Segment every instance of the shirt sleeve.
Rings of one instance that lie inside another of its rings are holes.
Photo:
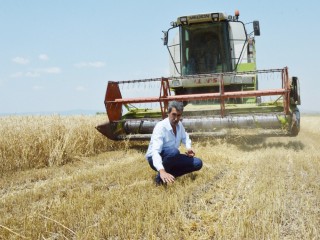
[[[162,157],[160,156],[161,150],[162,152],[163,144],[162,127],[160,126],[156,126],[154,129],[152,136],[152,142],[153,142],[151,151],[153,163],[154,166],[157,170],[158,171],[162,169],[164,169],[162,162]]]
[[[190,139],[188,134],[185,130],[185,129],[181,123],[181,132],[182,130],[181,136],[181,140],[183,144],[184,144],[187,149],[190,149],[192,144],[191,139]]]

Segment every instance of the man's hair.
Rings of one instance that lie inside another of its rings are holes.
[[[168,105],[168,110],[169,114],[172,110],[172,108],[174,108],[179,112],[183,112],[184,107],[183,102],[175,101],[170,101]]]

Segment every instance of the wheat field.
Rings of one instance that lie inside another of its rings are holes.
[[[204,162],[203,168],[198,172],[180,177],[171,185],[156,187],[153,182],[156,173],[149,167],[144,157],[148,142],[131,142],[127,141],[115,142],[108,140],[95,130],[94,126],[105,120],[103,116],[78,116],[66,117],[54,116],[13,116],[0,118],[0,239],[320,239],[320,116],[302,116],[300,134],[296,137],[260,135],[238,135],[199,140],[192,142],[196,153]]]

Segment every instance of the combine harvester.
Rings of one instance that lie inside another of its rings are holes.
[[[172,22],[168,31],[164,31],[164,36],[163,40],[169,52],[171,61],[171,76],[167,78],[146,79],[114,82],[109,80],[104,101],[108,118],[107,122],[96,127],[98,131],[112,140],[131,139],[149,139],[156,123],[167,116],[167,110],[168,102],[173,100],[184,101],[185,107],[182,122],[190,136],[207,136],[220,134],[226,129],[258,128],[263,129],[280,129],[293,136],[297,135],[300,129],[300,115],[297,107],[300,103],[300,97],[299,82],[297,77],[289,77],[287,67],[281,69],[257,70],[256,66],[255,37],[260,35],[259,21],[254,21],[249,25],[253,27],[252,32],[248,33],[244,23],[239,20],[239,12],[235,11],[235,16],[228,16],[223,13],[214,13],[202,14],[179,17],[176,22]],[[125,93],[130,97],[123,97]]]

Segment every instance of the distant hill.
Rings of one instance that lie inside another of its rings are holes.
[[[15,116],[19,115],[23,116],[30,115],[56,115],[54,114],[66,116],[75,115],[95,115],[102,112],[101,110],[89,110],[75,109],[77,110],[59,111],[46,111],[32,112],[14,113],[0,113],[0,116],[10,116],[14,115]]]
[[[320,110],[311,110],[303,109],[299,111],[303,114],[307,114],[316,115],[320,114]]]

